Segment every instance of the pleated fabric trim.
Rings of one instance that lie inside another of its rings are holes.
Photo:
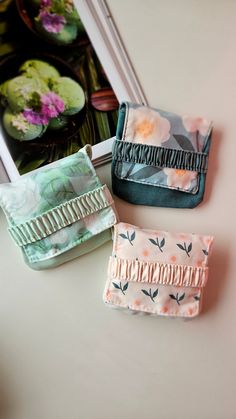
[[[12,237],[18,246],[24,246],[42,239],[56,232],[61,229],[109,206],[113,204],[113,199],[106,185],[102,186],[70,200],[36,217],[25,222],[25,223],[9,227],[9,231]]]
[[[181,169],[186,170],[195,171],[199,173],[206,173],[208,165],[208,155],[205,153],[180,150],[149,145],[129,142],[121,140],[115,140],[114,142],[112,154],[114,160],[144,164],[151,166]]]
[[[111,256],[109,260],[108,269],[108,275],[110,279],[116,279],[134,282],[149,283],[153,284],[168,285],[186,287],[204,287],[206,284],[208,276],[208,267],[198,267],[186,265],[171,264],[167,264],[155,262],[148,262],[144,261],[123,259],[113,256]]]

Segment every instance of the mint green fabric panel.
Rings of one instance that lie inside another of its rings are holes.
[[[9,231],[17,245],[21,246],[29,244],[45,238],[67,226],[68,226],[80,220],[109,206],[110,202],[106,198],[107,187],[105,185],[72,199],[47,211],[36,217],[29,220],[22,224],[15,225],[10,227]]]
[[[116,222],[116,217],[112,207],[108,207],[79,221],[68,226],[63,229],[56,232],[45,238],[34,243],[31,243],[21,248],[31,263],[46,260],[49,258],[54,258],[70,250],[74,247],[80,245],[86,241],[107,229],[112,227]]]
[[[25,175],[15,182],[0,185],[0,203],[11,225],[18,225],[30,219],[38,216],[67,201],[92,190],[102,186],[100,181],[96,173],[88,156],[82,152],[78,152],[68,157],[57,161],[53,167],[45,168]]]
[[[40,269],[60,264],[70,259],[70,255],[80,254],[80,246],[85,249],[99,245],[110,238],[110,233],[105,233],[117,222],[115,212],[113,208],[113,200],[106,185],[102,185],[87,153],[87,148],[85,147],[75,154],[60,160],[46,167],[23,176],[16,182],[0,185],[0,203],[6,215],[12,237],[21,248],[25,259],[30,266]],[[73,248],[78,248],[74,253]],[[88,246],[84,245],[88,241]]]
[[[92,251],[101,246],[111,239],[111,229],[108,229],[89,239],[83,243],[74,247],[68,251],[60,254],[55,257],[43,260],[40,260],[36,262],[30,262],[26,254],[23,252],[25,263],[34,270],[38,270],[54,268],[62,264],[81,256]]]

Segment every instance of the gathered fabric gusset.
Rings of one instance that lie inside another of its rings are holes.
[[[123,259],[113,256],[109,258],[108,273],[109,279],[128,280],[126,281],[165,285],[187,287],[204,287],[206,284],[208,276],[208,267],[199,267],[187,265],[171,264],[166,263],[150,262],[135,260]]]
[[[194,171],[201,173],[206,173],[208,165],[208,157],[207,153],[168,148],[144,144],[134,143],[121,140],[115,140],[113,147],[113,159],[119,161],[132,162],[140,164],[145,164],[150,166],[163,167]]]
[[[42,239],[82,219],[107,207],[113,203],[113,200],[109,191],[106,185],[103,186],[72,199],[38,216],[18,225],[12,226],[8,229],[12,237],[18,246],[24,246]]]

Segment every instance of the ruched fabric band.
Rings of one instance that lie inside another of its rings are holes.
[[[144,164],[151,166],[181,169],[186,170],[195,171],[199,173],[207,173],[208,158],[207,154],[203,153],[190,151],[173,149],[149,145],[129,142],[121,140],[115,140],[113,147],[113,158],[114,160]]]
[[[167,264],[155,262],[149,262],[134,260],[123,259],[112,256],[109,260],[108,273],[109,278],[114,279],[145,283],[151,283],[163,285],[189,287],[203,287],[206,285],[208,274],[208,267],[199,267],[184,265]]]
[[[10,227],[9,231],[12,237],[18,246],[23,246],[40,240],[50,235],[63,228],[111,205],[113,200],[109,191],[106,185],[77,197],[72,199],[67,202],[60,205],[22,224]]]

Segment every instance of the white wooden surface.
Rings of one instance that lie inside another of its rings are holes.
[[[236,202],[235,197],[236,111],[236,2],[232,0],[180,0],[176,1],[164,0],[109,0],[108,4],[119,28],[150,104],[169,110],[203,115],[214,120],[214,132],[204,204],[193,210],[135,207],[116,199],[121,220],[148,227],[215,234],[215,240],[211,262],[209,283],[205,292],[205,301],[202,316],[190,322],[149,317],[130,316],[104,307],[101,299],[106,273],[107,260],[111,250],[111,242],[92,253],[52,271],[35,272],[25,267],[18,250],[7,235],[5,218],[0,217],[1,246],[0,251],[0,419],[9,419],[236,419],[236,365],[235,361],[236,347],[235,316],[236,307],[235,216]],[[101,178],[109,184],[109,165],[98,170]]]

